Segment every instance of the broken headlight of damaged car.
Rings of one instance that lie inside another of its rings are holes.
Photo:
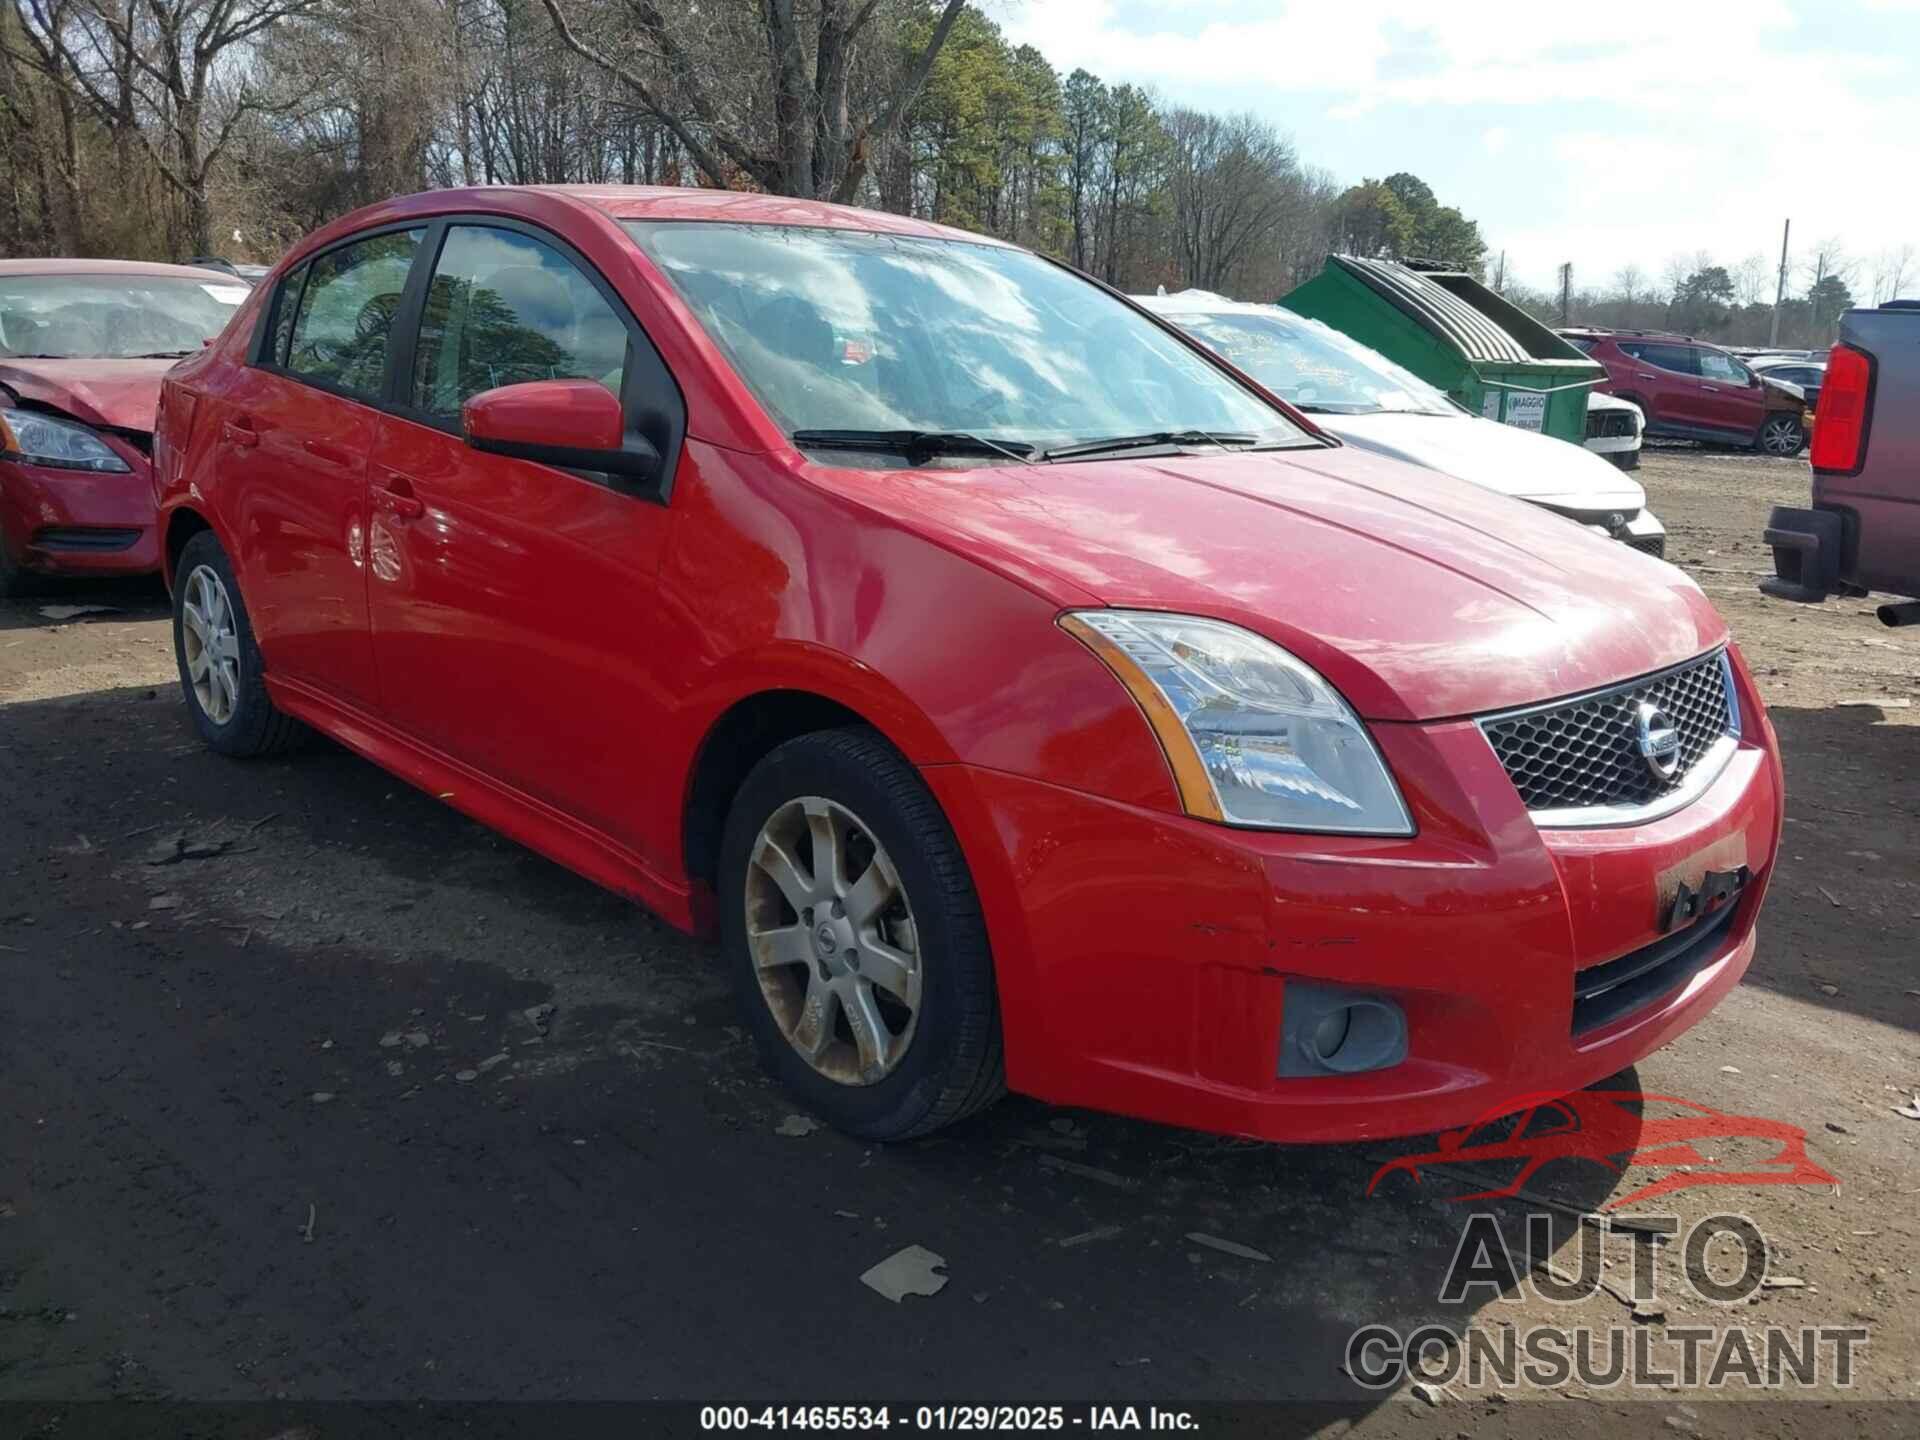
[[[38,466],[113,473],[129,472],[130,466],[91,430],[80,424],[31,411],[9,408],[0,411],[0,458]]]
[[[1238,626],[1210,619],[1144,611],[1098,610],[1069,612],[1059,622],[1103,661],[1138,702],[1165,750],[1187,813],[1238,827],[1406,837],[1414,830],[1406,805],[1365,725],[1324,677],[1279,646]]]

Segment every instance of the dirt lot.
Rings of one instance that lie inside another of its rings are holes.
[[[175,689],[162,597],[150,587],[96,587],[0,606],[0,1396],[7,1433],[102,1434],[110,1417],[67,1402],[116,1398],[256,1403],[218,1433],[274,1435],[302,1401],[647,1399],[876,1402],[1314,1400],[1336,1408],[1287,1414],[1369,1435],[1914,1433],[1920,1389],[1920,1123],[1894,1113],[1920,1083],[1920,631],[1884,630],[1861,601],[1793,608],[1757,595],[1766,507],[1805,496],[1803,463],[1654,452],[1640,473],[1685,565],[1726,613],[1773,706],[1792,792],[1785,850],[1750,979],[1709,1021],[1613,1083],[1805,1128],[1808,1152],[1839,1184],[1688,1190],[1641,1208],[1683,1217],[1739,1210],[1768,1237],[1772,1285],[1729,1314],[1682,1287],[1675,1245],[1656,1248],[1663,1312],[1637,1321],[1612,1293],[1557,1307],[1533,1294],[1444,1305],[1437,1296],[1468,1208],[1438,1172],[1364,1191],[1380,1159],[1430,1142],[1301,1150],[1233,1142],[1014,1099],[931,1142],[879,1149],[805,1127],[754,1067],[707,950],[331,746],[279,763],[234,765],[195,744]],[[1820,1385],[1816,1402],[1729,1405],[1679,1382],[1635,1397],[1582,1384],[1367,1395],[1341,1375],[1343,1347],[1357,1325],[1425,1320],[1459,1333],[1534,1326],[1865,1325],[1871,1333],[1851,1392]],[[1559,1162],[1531,1178],[1531,1200],[1490,1205],[1515,1240],[1546,1194],[1563,1269],[1577,1265],[1579,1215],[1661,1174]],[[894,1307],[858,1282],[866,1268],[912,1243],[946,1257],[947,1288]],[[1624,1286],[1634,1241],[1614,1234],[1606,1274]]]

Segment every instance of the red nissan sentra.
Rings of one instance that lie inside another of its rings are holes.
[[[893,215],[725,191],[484,189],[417,195],[354,213],[295,248],[210,349],[169,374],[155,452],[180,671],[194,724],[225,754],[278,750],[311,725],[471,815],[696,931],[714,933],[767,1062],[808,1106],[856,1135],[898,1139],[955,1121],[1010,1088],[1048,1100],[1285,1141],[1424,1133],[1609,1075],[1701,1020],[1746,970],[1782,824],[1782,777],[1770,725],[1721,617],[1678,569],[1467,482],[1339,446],[1228,366],[1114,294],[1022,249]]]
[[[82,259],[0,260],[0,595],[31,585],[34,574],[144,574],[161,567],[148,456],[161,377],[172,364],[220,332],[248,292],[247,284],[206,270],[163,264]]]

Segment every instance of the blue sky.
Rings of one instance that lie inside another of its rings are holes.
[[[1561,261],[1574,262],[1577,285],[1604,285],[1627,262],[1656,278],[1674,258],[1705,251],[1730,267],[1752,254],[1777,264],[1782,220],[1792,217],[1795,255],[1809,263],[1815,244],[1837,237],[1858,267],[1853,289],[1866,296],[1885,252],[1915,246],[1903,293],[1920,295],[1920,180],[1913,161],[1920,130],[1920,0],[1452,0],[982,0],[1013,40],[1033,43],[1063,72],[1082,65],[1108,80],[1147,84],[1170,102],[1255,112],[1292,136],[1303,157],[1347,182],[1409,169],[1473,218],[1519,280],[1546,289]]]

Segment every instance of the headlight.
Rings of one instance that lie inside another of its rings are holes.
[[[1102,659],[1139,702],[1167,755],[1188,814],[1263,829],[1411,836],[1414,827],[1399,791],[1362,722],[1319,674],[1277,645],[1238,627],[1212,620],[1149,612],[1110,610],[1068,613],[1059,622]]]
[[[126,472],[131,468],[93,431],[79,424],[24,410],[0,409],[0,452],[9,458],[38,465],[98,472]]]

